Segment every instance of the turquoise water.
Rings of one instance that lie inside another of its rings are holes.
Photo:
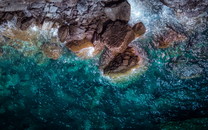
[[[2,46],[4,53],[0,58],[0,129],[42,129],[46,128],[51,129],[89,129],[98,128],[106,129],[133,128],[148,129],[152,128],[157,129],[165,129],[185,127],[190,129],[190,127],[203,129],[208,128],[208,85],[207,76],[208,72],[207,51],[207,43],[201,39],[201,43],[187,47],[187,43],[181,43],[166,49],[156,49],[151,43],[151,39],[138,40],[133,43],[141,48],[145,51],[148,58],[147,70],[140,75],[135,76],[122,83],[114,83],[109,79],[103,76],[98,68],[99,60],[99,56],[91,59],[85,60],[78,58],[71,52],[65,49],[62,57],[57,60],[53,60],[49,59],[39,52],[29,57],[24,56],[22,52],[6,45]]]

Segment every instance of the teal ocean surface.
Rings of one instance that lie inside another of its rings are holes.
[[[138,40],[133,43],[141,48],[145,51],[148,58],[147,70],[141,74],[130,78],[122,82],[116,83],[103,76],[98,67],[98,56],[92,59],[84,60],[76,56],[67,49],[63,51],[62,57],[57,60],[53,60],[46,57],[41,53],[37,53],[31,56],[25,56],[23,52],[26,52],[28,48],[21,52],[5,44],[2,48],[4,53],[0,58],[0,128],[3,129],[64,129],[91,129],[95,128],[106,129],[132,128],[149,129],[172,129],[189,128],[204,129],[208,128],[208,84],[207,77],[208,67],[207,43],[203,42],[189,47],[184,43],[165,49],[156,49],[151,46],[151,40]]]
[[[133,128],[138,130],[159,129],[169,130],[182,129],[192,129],[199,130],[201,129],[208,130],[208,30],[207,13],[195,18],[188,18],[182,15],[174,14],[173,10],[153,0],[146,1],[142,0],[129,0],[131,7],[131,18],[129,26],[142,21],[147,29],[147,32],[141,37],[131,43],[141,49],[146,62],[144,70],[138,73],[134,70],[136,74],[132,75],[127,75],[121,82],[117,82],[103,75],[99,68],[99,55],[90,59],[83,59],[78,57],[72,52],[64,47],[61,57],[56,60],[48,58],[39,47],[49,39],[43,36],[35,44],[13,41],[5,37],[0,37],[0,130],[37,130],[41,129],[60,130],[70,130],[83,129],[87,130],[94,129],[112,129]],[[160,32],[169,24],[180,33],[185,34],[188,40],[182,42],[178,42],[165,49],[159,49],[154,46],[153,39],[155,32]],[[1,26],[0,32],[6,33]],[[37,27],[32,29],[39,33]],[[150,3],[156,3],[155,7]]]

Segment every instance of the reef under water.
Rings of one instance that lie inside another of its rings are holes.
[[[150,0],[146,1],[142,0],[95,0],[94,6],[90,0],[39,0],[38,2],[26,5],[22,4],[17,10],[14,9],[15,5],[11,4],[11,8],[5,8],[3,12],[0,4],[0,130],[26,129],[24,130],[48,129],[84,129],[88,130],[93,129],[162,129],[166,130],[179,129],[208,129],[208,10],[208,2],[205,0],[198,1],[190,0],[173,0],[172,2],[165,0]],[[17,26],[19,14],[23,10],[24,14],[35,18],[36,10],[40,8],[46,9],[45,5],[54,18],[58,19],[59,23],[51,23],[50,19],[51,15],[45,14],[41,26],[36,23],[23,24],[28,20],[21,21],[19,26]],[[77,13],[72,13],[73,15],[81,15],[80,19],[72,18],[73,23],[66,24],[67,18],[66,21],[61,21],[54,13],[59,9],[66,13],[61,19],[72,15],[67,14],[77,9]],[[84,12],[92,12],[99,16],[100,21],[93,22],[89,22],[94,15],[88,16]],[[89,20],[86,25],[79,24],[79,19]],[[24,8],[29,6],[34,8],[30,10]],[[93,10],[104,11],[100,14]],[[95,28],[84,28],[95,25]],[[100,30],[99,23],[103,26]],[[62,4],[68,1],[68,5]],[[127,10],[125,15],[123,10]],[[78,29],[77,26],[83,27]],[[78,24],[74,24],[75,20]]]

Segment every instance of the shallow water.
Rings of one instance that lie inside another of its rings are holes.
[[[147,58],[147,69],[139,75],[132,76],[126,81],[119,83],[115,83],[108,78],[103,76],[98,68],[99,56],[86,60],[79,58],[67,49],[64,50],[62,57],[57,60],[53,60],[46,57],[39,51],[30,56],[25,56],[25,52],[31,48],[27,46],[22,50],[17,50],[6,44],[2,47],[4,52],[0,59],[0,129],[63,129],[91,129],[95,128],[106,129],[132,128],[149,129],[164,129],[189,128],[204,129],[208,128],[208,67],[208,57],[207,48],[208,30],[195,30],[196,35],[190,34],[195,39],[190,46],[188,42],[183,42],[166,49],[156,49],[152,44],[152,36],[154,31],[158,31],[152,19],[160,16],[153,13],[146,18],[138,19],[145,23],[148,30],[147,34],[141,38],[134,41],[133,44],[139,47],[144,51]],[[131,24],[138,20],[136,16],[132,16]],[[160,20],[165,21],[166,18]]]

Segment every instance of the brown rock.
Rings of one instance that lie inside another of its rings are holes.
[[[5,13],[3,17],[0,19],[8,20],[8,21],[12,20],[13,16],[11,13]]]
[[[142,22],[138,22],[140,23],[135,24],[132,29],[133,29],[134,32],[136,37],[140,37],[142,35],[146,32],[146,28]]]
[[[74,52],[77,52],[85,48],[92,47],[94,46],[91,42],[85,39],[77,41],[68,42],[66,45],[67,48]]]
[[[69,26],[69,36],[68,34],[66,41],[67,39],[67,43],[68,42],[76,40],[81,40],[85,38],[86,37],[85,32],[86,29],[82,27],[76,26]]]
[[[104,72],[104,74],[122,73],[124,73],[132,68],[137,65],[138,65],[138,63],[140,59],[133,47],[129,47],[122,53],[120,53],[113,58],[109,63],[109,64],[105,66],[103,70]],[[126,54],[130,54],[131,55],[130,57]],[[126,59],[126,57],[129,57],[129,59]],[[105,58],[109,58],[107,57],[102,57]]]
[[[61,42],[67,41],[68,42],[79,40],[80,40],[84,39],[87,35],[85,34],[85,30],[87,29],[80,27],[71,25],[71,26],[64,25],[60,27],[58,32],[58,36],[59,36]]]
[[[116,54],[111,51],[110,50],[106,48],[102,54],[100,58],[99,68],[102,70],[105,70],[103,69],[107,67],[105,66],[109,66],[107,65],[113,60],[117,53]]]
[[[165,30],[160,34],[155,36],[154,41],[155,46],[159,48],[166,48],[173,44],[175,42],[177,42],[182,41],[186,39],[186,35],[185,37],[184,35],[179,33],[172,29],[168,28]]]
[[[118,22],[108,24],[105,31],[102,36],[102,41],[106,46],[108,49],[114,52],[121,52],[125,50],[130,42],[133,40],[134,40],[135,36],[133,31],[130,26],[129,26],[125,23],[124,23],[117,21]]]
[[[66,47],[73,52],[78,56],[85,59],[88,58],[90,58],[94,56],[100,52],[100,50],[97,50],[95,46],[94,47],[93,43],[86,39],[82,39],[84,40],[74,41],[70,42],[66,44]]]

